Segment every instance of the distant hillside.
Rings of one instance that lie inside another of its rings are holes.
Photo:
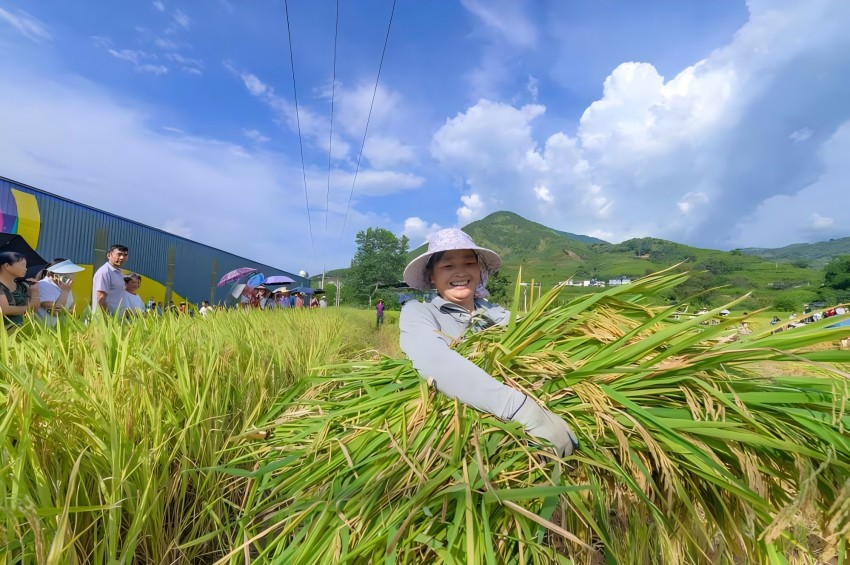
[[[850,237],[834,239],[823,242],[794,244],[779,248],[745,248],[741,250],[745,254],[752,255],[775,261],[794,262],[806,262],[815,267],[822,267],[834,257],[838,255],[850,254]]]
[[[502,273],[514,280],[521,265],[525,282],[533,279],[547,287],[567,279],[606,281],[624,276],[634,278],[683,262],[682,268],[698,272],[692,279],[691,287],[682,291],[688,296],[705,291],[705,302],[720,304],[751,291],[756,293],[747,308],[771,306],[780,292],[800,293],[800,300],[813,300],[821,281],[821,271],[746,254],[738,250],[731,252],[697,248],[657,238],[640,238],[612,244],[584,236],[567,235],[509,212],[498,212],[463,227],[479,245],[496,250],[503,259]],[[410,252],[411,259],[427,249],[424,245]],[[709,290],[717,287],[727,287],[720,290]]]
[[[574,234],[569,232],[564,232],[556,230],[552,230],[557,233],[567,238],[586,243],[597,244],[605,244],[610,243],[604,240],[590,236],[578,234]]]
[[[815,244],[805,244],[774,250],[760,250],[773,253],[789,249],[788,259],[772,256],[765,258],[739,250],[729,252],[697,248],[657,238],[640,238],[613,244],[589,237],[557,231],[509,212],[497,212],[464,227],[464,231],[471,235],[478,245],[492,249],[501,255],[503,262],[501,273],[515,281],[521,266],[523,281],[533,281],[547,288],[569,279],[575,281],[596,280],[604,283],[623,277],[636,278],[682,263],[678,269],[694,272],[689,281],[671,291],[670,298],[675,300],[694,299],[695,304],[720,306],[749,292],[753,295],[738,307],[747,309],[772,308],[782,298],[802,308],[802,303],[822,299],[822,271],[817,268],[803,266],[794,260],[794,253],[801,248],[814,257],[850,252],[850,238]],[[563,292],[565,298],[592,291],[595,287],[568,287]],[[426,251],[427,245],[408,252],[411,259]],[[347,269],[337,269],[331,275],[344,278]]]
[[[493,249],[500,254],[506,267],[516,267],[522,264],[530,265],[547,264],[559,272],[565,272],[576,266],[591,254],[589,244],[576,238],[596,239],[585,236],[567,236],[563,233],[531,221],[511,212],[496,212],[482,219],[469,224],[463,228],[480,246]],[[427,249],[426,244],[410,252],[411,257],[417,256]]]

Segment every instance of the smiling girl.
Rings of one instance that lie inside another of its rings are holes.
[[[485,287],[488,277],[499,269],[502,259],[494,252],[476,245],[469,235],[458,229],[446,229],[433,234],[427,252],[413,260],[404,271],[404,280],[410,287],[422,290],[436,289],[437,296],[428,302],[409,301],[403,307],[400,318],[400,345],[422,377],[433,381],[441,392],[475,408],[505,420],[517,421],[523,425],[527,433],[551,442],[559,456],[570,455],[578,445],[577,437],[562,419],[524,394],[498,381],[450,347],[451,343],[461,338],[467,330],[477,331],[495,325],[506,325],[509,319],[508,311],[485,300],[488,295]]]

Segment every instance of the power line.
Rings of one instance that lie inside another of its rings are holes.
[[[329,203],[329,199],[331,176],[332,154],[333,125],[334,121],[334,105],[335,97],[337,44],[338,35],[339,13],[339,0],[336,0],[336,17],[334,43],[333,60],[332,92],[330,122],[329,144],[328,155],[328,174],[326,198],[325,223],[325,232],[327,236]]]
[[[355,185],[359,171],[362,156],[375,99],[388,42],[396,4],[396,0],[393,0],[391,14],[389,20],[382,52],[377,74],[371,102],[360,150],[358,156],[356,167],[350,193],[348,204],[344,218],[343,226],[340,235],[341,242],[347,222],[347,217],[350,209]]]
[[[315,258],[315,246],[314,242],[306,177],[306,169],[304,157],[302,136],[301,132],[297,93],[294,64],[294,60],[291,33],[290,20],[288,8],[288,0],[285,0],[285,9],[289,46],[293,89],[295,104],[295,110],[302,168],[302,172],[307,214],[311,245],[313,255]]]

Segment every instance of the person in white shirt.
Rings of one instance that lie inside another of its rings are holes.
[[[122,267],[128,258],[129,254],[128,248],[123,245],[112,245],[107,254],[107,262],[94,273],[93,281],[92,312],[101,311],[113,315],[117,312],[125,293],[125,282]]]
[[[134,273],[124,277],[125,283],[125,292],[120,302],[118,311],[120,316],[128,316],[143,315],[145,312],[145,305],[142,299],[137,293],[140,287],[142,279],[140,275]]]
[[[213,311],[213,310],[208,301],[204,300],[201,306],[198,311],[199,313],[202,317],[206,317],[207,314]]]
[[[40,297],[40,304],[36,314],[47,326],[52,328],[56,326],[60,315],[64,312],[72,310],[74,301],[71,289],[75,274],[84,270],[81,266],[75,264],[69,260],[63,259],[55,259],[42,271],[42,275],[37,283]]]

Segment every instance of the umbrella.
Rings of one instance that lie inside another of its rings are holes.
[[[249,278],[246,285],[250,288],[254,288],[264,283],[265,279],[265,275],[262,273],[256,273]]]
[[[242,295],[246,287],[245,283],[241,283],[234,285],[230,292],[230,296],[237,299]]]
[[[232,282],[238,279],[251,274],[256,273],[258,269],[247,267],[242,267],[229,272],[222,277],[219,282],[217,286],[220,287],[230,282]]]
[[[267,278],[264,282],[265,285],[281,285],[290,284],[295,282],[294,280],[286,276],[280,275],[274,275]]]
[[[291,289],[290,289],[292,293],[301,293],[307,295],[309,295],[314,294],[314,290],[308,287],[296,287]]]
[[[17,252],[24,256],[27,262],[27,277],[35,276],[48,262],[39,255],[20,234],[0,233],[0,252]]]

